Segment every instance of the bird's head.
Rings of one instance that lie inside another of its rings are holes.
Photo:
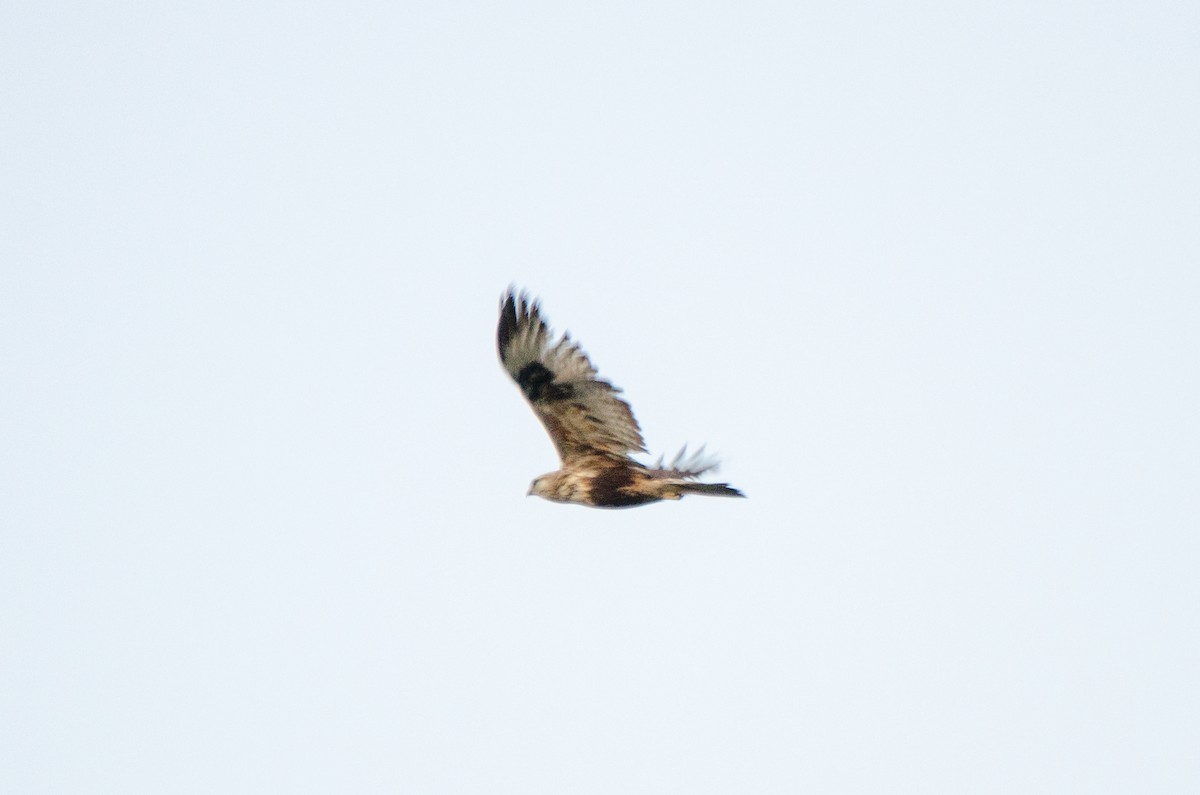
[[[570,501],[570,496],[564,489],[564,482],[561,471],[542,475],[534,479],[531,483],[527,496],[537,496],[549,500],[559,502]]]

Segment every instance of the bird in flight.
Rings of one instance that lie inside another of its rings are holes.
[[[551,501],[609,508],[631,507],[667,499],[677,500],[689,493],[743,498],[742,492],[724,483],[700,483],[698,477],[717,468],[717,461],[703,458],[703,450],[688,458],[685,447],[667,467],[661,458],[653,468],[635,461],[629,453],[646,452],[641,432],[629,405],[617,395],[621,390],[600,377],[584,352],[567,334],[555,341],[541,313],[539,303],[510,289],[502,300],[498,329],[499,360],[522,391],[552,439],[561,460],[561,469],[534,479],[528,493]]]

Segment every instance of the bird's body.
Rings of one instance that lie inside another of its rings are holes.
[[[640,429],[628,404],[617,396],[619,389],[596,377],[597,372],[581,349],[567,335],[554,342],[535,302],[509,291],[502,304],[498,332],[498,345],[501,362],[523,392],[557,448],[563,467],[534,480],[529,493],[552,501],[613,508],[630,507],[666,499],[679,499],[687,493],[742,497],[741,492],[725,484],[698,483],[695,478],[716,468],[716,463],[697,454],[689,458],[682,451],[669,466],[649,467],[632,459],[629,453],[646,452]]]

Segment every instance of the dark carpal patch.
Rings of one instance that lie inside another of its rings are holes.
[[[531,362],[519,371],[516,377],[517,382],[530,401],[554,401],[563,400],[571,397],[573,393],[572,387],[568,384],[554,383],[554,374],[540,362]]]
[[[628,468],[617,466],[605,470],[593,477],[590,483],[589,493],[592,504],[598,507],[629,507],[657,501],[658,497],[628,493],[622,490],[634,482],[634,472]]]

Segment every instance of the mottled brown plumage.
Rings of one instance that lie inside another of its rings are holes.
[[[502,301],[497,339],[501,362],[519,387],[551,437],[562,463],[561,469],[533,480],[529,493],[549,500],[601,507],[629,507],[666,499],[679,499],[688,493],[741,497],[745,495],[726,484],[698,483],[695,478],[716,468],[716,461],[702,458],[702,451],[688,458],[684,449],[669,466],[649,467],[632,459],[630,453],[645,452],[644,440],[629,405],[616,395],[622,390],[601,379],[583,351],[566,335],[555,341],[541,315],[538,303],[510,289]]]

